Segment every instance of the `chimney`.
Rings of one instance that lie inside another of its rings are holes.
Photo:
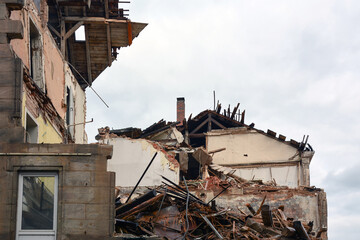
[[[177,99],[177,122],[181,122],[177,125],[179,126],[182,126],[184,118],[185,118],[185,99],[184,97],[180,97],[178,98]]]

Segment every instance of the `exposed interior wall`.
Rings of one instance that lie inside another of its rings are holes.
[[[264,135],[254,130],[249,130],[244,128],[233,130],[215,130],[208,133],[206,137],[208,151],[212,151],[217,149],[226,148],[225,150],[215,153],[213,157],[213,163],[223,166],[228,166],[236,169],[233,175],[249,180],[261,180],[265,182],[276,182],[276,184],[293,188],[297,187],[301,185],[306,186],[310,186],[309,173],[309,164],[314,152],[307,152],[301,153],[295,148],[288,144]]]
[[[245,129],[233,130],[215,130],[207,134],[206,138],[207,142],[207,150],[210,151],[222,148],[227,148],[225,150],[215,154],[213,158],[214,159],[214,163],[224,165],[231,165],[255,163],[285,162],[286,162],[299,160],[298,151],[297,149],[287,144],[266,136],[253,130],[249,130]]]
[[[15,239],[16,227],[18,195],[18,181],[20,172],[54,172],[58,174],[58,198],[57,221],[57,239],[85,239],[110,239],[114,231],[114,200],[115,174],[106,171],[107,161],[111,156],[112,146],[88,145],[62,144],[0,144],[0,223],[0,239]],[[11,154],[10,158],[7,154]]]
[[[299,172],[298,165],[294,165],[290,166],[271,166],[267,167],[245,168],[237,169],[233,174],[241,178],[249,180],[253,179],[256,180],[261,180],[264,182],[271,182],[275,180],[276,184],[282,186],[288,186],[292,188],[296,188],[299,184],[299,178],[298,180]]]
[[[112,171],[116,173],[116,186],[126,187],[131,186],[135,186],[152,158],[157,151],[158,154],[139,185],[140,186],[150,186],[161,185],[162,179],[160,175],[162,175],[177,183],[179,182],[179,165],[175,158],[165,153],[156,143],[148,141],[144,139],[131,139],[118,137],[120,138],[110,138],[107,143],[113,146],[113,160],[108,162],[108,171]]]
[[[74,113],[68,115],[72,117],[70,123],[75,126],[68,127],[71,133],[75,143],[83,144],[81,143],[87,143],[87,137],[85,131],[86,111],[86,95],[84,90],[82,89],[72,73],[72,72],[68,64],[65,64],[65,84],[64,95],[65,93],[64,99],[67,99],[67,88],[69,88],[72,95],[71,99],[73,100],[72,104],[65,102],[67,108],[71,106],[72,109],[69,110]],[[69,117],[66,113],[66,118]],[[68,119],[66,119],[67,123]]]

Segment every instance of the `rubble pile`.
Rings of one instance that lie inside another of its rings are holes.
[[[234,184],[229,181],[225,181],[221,180],[220,185],[223,189],[221,192],[208,202],[204,202],[201,198],[194,195],[189,191],[190,185],[193,188],[196,183],[184,180],[182,186],[176,184],[163,176],[163,185],[148,191],[142,195],[126,203],[122,204],[119,197],[116,200],[116,233],[129,234],[143,238],[160,239],[280,239],[325,239],[322,235],[322,231],[315,233],[312,228],[313,222],[303,222],[287,217],[284,213],[284,206],[270,207],[266,200],[266,195],[263,199],[258,209],[254,209],[250,203],[246,204],[249,213],[244,212],[239,208],[234,210],[229,208],[219,208],[216,204],[216,198]],[[249,182],[244,182],[245,185],[249,185]]]

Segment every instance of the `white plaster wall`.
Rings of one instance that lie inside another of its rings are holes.
[[[116,186],[124,187],[135,186],[155,153],[155,152],[159,152],[139,185],[140,186],[152,186],[161,185],[162,180],[161,175],[162,175],[177,183],[179,182],[179,168],[169,161],[164,153],[159,150],[155,149],[153,145],[144,139],[113,138],[108,140],[108,144],[113,145],[113,157],[108,162],[108,171],[112,171],[116,173]]]
[[[283,186],[287,186],[295,189],[298,185],[298,168],[295,164],[294,166],[283,166],[256,168],[245,168],[237,169],[233,174],[237,176],[247,180],[261,180],[264,182],[269,182],[275,179],[277,185]]]
[[[220,165],[235,164],[260,163],[283,162],[294,161],[299,159],[298,156],[289,161],[289,159],[297,154],[297,149],[287,144],[266,136],[255,131],[242,130],[232,134],[219,134],[214,131],[207,135],[207,150],[210,151],[222,148],[226,148],[226,150],[214,154],[213,162]]]
[[[84,90],[82,89],[73,75],[71,70],[67,64],[65,64],[65,93],[63,94],[67,94],[66,93],[66,87],[70,87],[72,94],[73,94],[74,104],[75,109],[74,110],[74,124],[78,124],[79,125],[75,125],[74,136],[75,143],[80,144],[88,143],[87,142],[87,136],[85,130],[85,124],[79,124],[77,123],[84,123],[86,120],[86,95]],[[65,96],[64,99],[66,99],[66,95]]]

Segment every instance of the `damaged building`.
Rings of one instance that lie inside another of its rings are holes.
[[[301,142],[291,139],[287,141],[286,137],[271,130],[264,131],[255,128],[255,123],[245,124],[245,111],[240,112],[238,104],[235,108],[222,111],[220,103],[214,110],[206,110],[193,117],[185,118],[185,98],[177,98],[177,122],[160,121],[143,130],[133,127],[122,129],[101,128],[96,138],[101,144],[108,144],[113,146],[114,150],[112,161],[108,163],[108,170],[116,172],[116,184],[123,201],[130,198],[136,188],[140,192],[146,192],[149,187],[157,190],[159,186],[180,185],[185,189],[184,181],[192,195],[205,203],[210,203],[215,200],[218,207],[236,209],[244,215],[248,214],[256,216],[251,210],[261,208],[265,200],[267,206],[274,208],[282,206],[285,214],[290,219],[296,219],[310,224],[312,235],[326,240],[327,220],[327,214],[326,195],[324,191],[310,185],[310,164],[315,152],[308,142],[308,136],[304,136]],[[118,217],[123,217],[127,214],[117,212]]]
[[[86,90],[92,89],[92,84],[104,70],[117,59],[119,48],[129,46],[147,24],[133,22],[128,19],[128,10],[118,6],[120,1],[108,0],[46,0],[0,0],[0,164],[0,239],[107,239],[113,237],[114,227],[114,197],[115,177],[114,173],[107,171],[107,162],[112,156],[112,146],[87,144],[87,136],[85,132],[86,116]],[[75,32],[83,28],[84,39],[78,39]]]
[[[285,137],[269,130],[265,132],[245,123],[245,112],[240,112],[237,105],[233,110],[225,109],[221,114],[221,105],[185,119],[185,98],[179,98],[177,104],[178,118],[176,122],[160,121],[143,130],[135,128],[112,130],[105,128],[99,129],[98,144],[88,144],[85,126],[88,122],[86,112],[86,90],[93,90],[92,85],[99,75],[117,59],[119,48],[130,46],[147,24],[129,21],[128,10],[120,6],[127,2],[108,0],[0,0],[0,216],[0,239],[42,239],[145,239],[176,239],[181,237],[187,239],[261,239],[265,238],[286,239],[326,239],[327,223],[326,195],[323,190],[310,186],[309,168],[314,152],[306,137],[300,142],[293,140],[287,141]],[[84,38],[77,38],[77,31],[83,31]]]

